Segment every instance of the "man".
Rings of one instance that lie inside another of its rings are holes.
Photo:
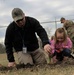
[[[70,20],[66,20],[63,16],[60,20],[62,24],[63,22],[63,26],[67,31],[67,33],[71,40],[73,44],[73,48],[72,46],[73,50],[74,53],[74,22]]]
[[[19,62],[21,64],[28,64],[28,63],[32,65],[35,63],[37,64],[41,64],[46,62],[45,57],[43,50],[39,49],[38,41],[36,36],[36,32],[37,34],[41,39],[43,44],[43,47],[46,52],[50,52],[51,50],[50,43],[47,35],[45,30],[44,29],[36,19],[31,17],[25,16],[25,13],[19,8],[14,8],[12,11],[12,17],[14,21],[12,23],[11,22],[7,28],[5,38],[5,43],[7,56],[9,63],[8,62],[8,67],[12,67],[16,65],[13,53],[13,47],[17,53]]]

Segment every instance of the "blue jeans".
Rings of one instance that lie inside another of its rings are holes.
[[[71,50],[66,48],[62,51],[63,56],[65,56],[70,57],[71,53]]]
[[[71,50],[66,48],[64,49],[62,49],[64,50],[59,53],[55,51],[54,55],[56,56],[56,59],[59,59],[57,60],[62,61],[64,57],[64,56],[69,57],[71,56]]]

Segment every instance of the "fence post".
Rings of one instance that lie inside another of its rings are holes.
[[[56,16],[55,19],[55,29],[57,29],[57,25]]]

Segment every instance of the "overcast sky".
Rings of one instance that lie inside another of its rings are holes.
[[[59,21],[61,17],[65,17],[67,19],[74,19],[74,0],[0,0],[0,26],[8,26],[10,22],[14,21],[13,20],[11,16],[11,12],[13,8],[18,7],[20,8],[25,12],[26,16],[30,16],[35,18],[39,20],[42,26],[45,28],[51,29],[51,33],[54,33],[56,25],[55,27],[55,23],[44,23],[44,24],[41,22],[46,22],[58,20]],[[2,40],[4,38],[5,34],[6,27],[4,28],[0,28],[0,40]],[[61,22],[57,23],[57,27],[61,27],[63,25],[60,23]]]

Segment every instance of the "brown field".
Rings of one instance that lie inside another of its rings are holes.
[[[7,65],[8,62],[6,58],[6,54],[0,54],[0,63],[4,66],[0,68],[0,75],[74,75],[74,65],[72,64],[64,64],[50,65],[41,65],[33,66],[29,67],[31,66],[26,67],[22,67],[16,68],[17,67],[13,68],[8,68]],[[17,57],[15,53],[16,61],[17,61]],[[19,62],[17,62],[17,63],[18,63]]]

